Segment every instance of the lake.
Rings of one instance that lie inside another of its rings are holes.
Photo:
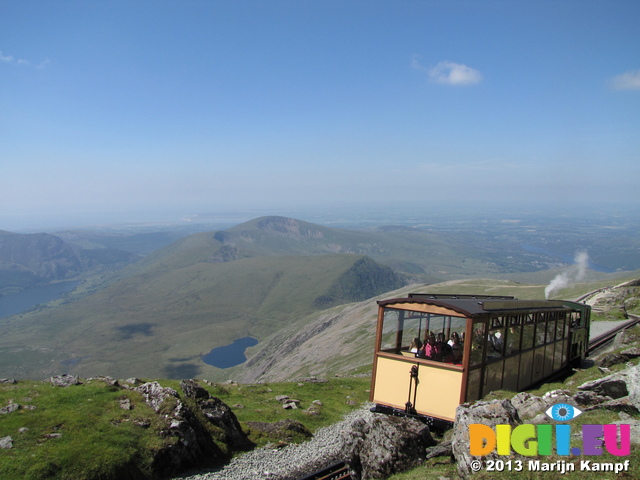
[[[0,318],[25,312],[39,304],[43,304],[59,298],[72,291],[80,282],[76,281],[66,281],[31,288],[17,292],[0,296]]]
[[[209,353],[202,356],[202,360],[207,364],[222,369],[229,368],[244,363],[246,360],[245,352],[246,348],[257,345],[259,340],[251,337],[244,337],[235,341],[231,344],[212,349]]]

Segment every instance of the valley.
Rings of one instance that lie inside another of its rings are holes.
[[[540,220],[525,218],[514,222],[496,218],[438,221],[351,229],[330,227],[289,217],[261,217],[218,231],[158,233],[132,231],[126,233],[60,233],[70,245],[69,251],[91,251],[93,258],[103,258],[116,247],[140,260],[90,269],[70,278],[81,282],[78,288],[61,300],[0,320],[0,365],[4,377],[41,378],[63,372],[85,376],[106,375],[117,377],[234,379],[246,382],[284,380],[298,376],[366,371],[370,362],[376,299],[416,292],[497,293],[527,298],[543,298],[545,285],[560,272],[571,267],[567,262],[569,240],[587,227],[581,223],[558,231],[559,223],[549,223],[545,231]],[[247,336],[258,342],[246,348],[247,362],[219,369],[202,360],[203,355]],[[588,270],[582,282],[610,281],[634,275],[618,265],[636,266],[633,254],[622,260],[610,256],[589,258],[617,274]],[[635,240],[608,236],[611,229],[602,227],[593,241],[585,236],[579,246],[598,252],[615,239],[621,252],[640,250]],[[634,229],[629,222],[614,228],[616,232]],[[522,249],[522,245],[535,245],[536,249]]]

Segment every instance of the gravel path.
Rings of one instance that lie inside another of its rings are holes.
[[[233,459],[229,464],[220,469],[190,476],[174,477],[185,480],[255,480],[259,479],[278,480],[293,480],[301,478],[306,474],[322,469],[332,463],[339,461],[343,443],[341,437],[344,431],[348,431],[348,425],[359,419],[366,419],[375,415],[368,410],[374,404],[366,404],[360,409],[352,412],[345,416],[343,420],[327,427],[318,430],[312,439],[300,444],[291,444],[282,448],[260,448]]]

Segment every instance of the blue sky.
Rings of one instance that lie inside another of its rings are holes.
[[[296,207],[341,208],[382,205],[427,211],[447,202],[472,207],[486,204],[578,206],[592,202],[640,204],[640,2],[629,0],[348,1],[60,1],[0,0],[0,229],[19,228],[42,218],[148,220],[161,216],[181,216],[232,209],[261,209],[276,213]]]

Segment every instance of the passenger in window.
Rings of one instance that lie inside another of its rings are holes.
[[[458,333],[457,332],[453,332],[451,335],[451,337],[447,343],[452,347],[455,342],[456,339],[460,344],[460,338]]]
[[[445,351],[449,345],[445,342],[445,338],[444,333],[438,333],[436,339],[436,343],[443,355]]]
[[[457,333],[454,332],[451,339],[452,343],[450,347],[451,347],[452,356],[453,362],[451,363],[458,364],[462,364],[463,350],[463,346]]]
[[[424,357],[431,360],[439,360],[439,357],[441,357],[441,350],[439,351],[437,346],[436,337],[434,333],[430,333],[430,334],[426,343],[423,347]]]
[[[489,339],[491,346],[493,350],[501,355],[502,354],[503,344],[503,338],[502,332],[498,330],[494,332],[490,332]]]
[[[412,353],[418,354],[419,352],[422,347],[422,342],[418,337],[414,337],[409,347],[409,351]]]
[[[476,328],[473,339],[472,348],[472,349],[477,350],[482,350],[484,345],[484,329],[482,328]]]

